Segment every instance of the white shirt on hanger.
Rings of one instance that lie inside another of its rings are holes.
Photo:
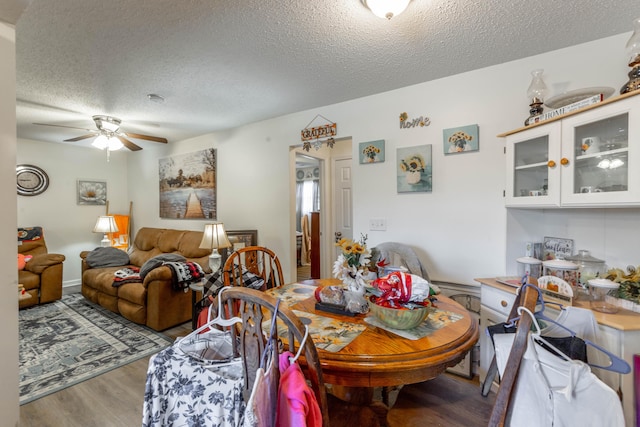
[[[553,354],[534,342],[530,333],[526,352],[522,360],[510,407],[510,415],[508,420],[512,426],[523,427],[558,426],[563,427],[584,426],[603,427],[601,426],[624,427],[624,416],[619,398],[615,392],[592,373],[589,366],[579,361],[567,361]],[[503,375],[515,334],[498,334],[494,336],[496,360],[500,374]]]

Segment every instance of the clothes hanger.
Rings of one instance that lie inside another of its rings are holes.
[[[296,363],[302,352],[309,335],[309,328],[307,324],[305,324],[305,333],[301,342],[300,343],[298,350],[295,356],[294,357],[290,357],[289,360],[291,364]]]
[[[563,352],[558,349],[553,345],[543,338],[541,334],[541,329],[539,324],[538,319],[535,314],[531,312],[528,308],[521,306],[517,308],[518,315],[522,315],[523,311],[527,313],[531,318],[532,322],[532,326],[535,326],[535,331],[531,331],[531,335],[534,341],[543,343],[547,346],[557,354],[564,359],[569,362],[573,362],[574,361],[570,358]]]
[[[208,308],[208,313],[207,322],[183,338],[192,338],[192,337],[199,334],[203,331],[212,326],[220,326],[225,327],[233,325],[237,323],[241,323],[242,319],[239,317],[234,317],[227,319],[222,318],[222,312],[223,314],[222,305],[222,300],[221,296],[224,290],[231,288],[229,287],[223,287],[218,294],[218,312],[215,318],[211,319],[211,312],[213,305],[212,303]]]
[[[592,347],[606,355],[610,361],[610,365],[605,366],[592,363],[588,364],[593,367],[624,374],[630,373],[631,371],[630,365],[624,360],[602,347],[589,340],[579,337],[584,341],[586,345]],[[558,305],[560,309],[564,309],[564,305],[557,303],[545,302],[542,293],[538,287],[532,284],[526,284],[521,287],[522,289],[528,286],[534,288],[538,293],[538,297],[536,307],[540,306],[540,309],[535,312],[534,315],[537,319],[543,320],[558,326],[574,337],[578,336],[575,332],[559,322],[543,314],[546,304]],[[512,323],[519,319],[512,319]]]
[[[266,344],[260,359],[260,368],[266,369],[269,364],[273,362],[274,349],[275,345],[274,334],[276,331],[277,317],[279,309],[279,305],[281,300],[278,297],[272,316],[269,337]]]

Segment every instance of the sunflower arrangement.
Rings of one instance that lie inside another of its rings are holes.
[[[425,162],[422,156],[418,154],[415,154],[407,158],[400,160],[400,166],[403,172],[425,172]]]
[[[380,149],[372,145],[368,145],[368,146],[364,148],[363,153],[368,160],[369,158],[369,161],[373,161],[375,159],[376,155],[380,153]]]
[[[333,269],[334,277],[341,279],[351,291],[360,291],[364,289],[365,277],[370,261],[371,254],[366,245],[367,235],[361,235],[361,238],[358,242],[350,239],[342,239],[335,244],[340,247],[341,252],[334,264]]]

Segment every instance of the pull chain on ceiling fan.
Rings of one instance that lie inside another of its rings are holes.
[[[92,144],[95,148],[104,149],[108,151],[114,151],[125,147],[132,151],[140,151],[142,148],[131,141],[127,138],[132,138],[167,144],[168,140],[164,138],[122,131],[120,129],[121,120],[114,117],[103,115],[93,115],[93,119],[97,129],[96,130],[80,128],[70,126],[38,123],[33,124],[40,125],[61,127],[85,130],[91,133],[77,137],[65,139],[64,142],[75,142],[89,138],[96,137]]]

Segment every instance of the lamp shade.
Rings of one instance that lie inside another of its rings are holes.
[[[403,12],[407,7],[410,1],[411,0],[362,0],[363,3],[371,10],[373,14],[381,18],[385,18],[390,20],[391,18],[396,16]]]
[[[205,227],[203,237],[199,247],[203,249],[219,249],[231,247],[231,243],[227,237],[224,227],[223,223],[215,223],[211,224],[205,224]]]
[[[119,230],[116,224],[115,220],[113,216],[100,216],[97,221],[93,230],[94,233],[111,233],[118,232]]]
[[[113,216],[99,216],[93,230],[94,233],[103,233],[103,238],[101,242],[101,246],[106,247],[111,245],[111,240],[109,237],[110,233],[118,232],[119,230]]]

